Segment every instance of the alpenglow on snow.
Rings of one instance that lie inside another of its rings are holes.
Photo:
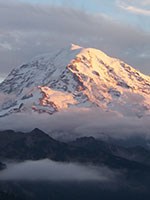
[[[138,117],[150,114],[150,77],[141,73],[119,59],[109,57],[106,54],[99,50],[91,48],[84,48],[77,45],[73,45],[66,48],[36,57],[30,61],[12,70],[8,76],[0,85],[0,92],[4,99],[0,106],[0,116],[2,117],[13,113],[24,112],[30,112],[47,113],[51,114],[73,107],[86,107],[90,108],[97,107],[100,109],[108,111],[115,111],[125,115],[134,115]]]

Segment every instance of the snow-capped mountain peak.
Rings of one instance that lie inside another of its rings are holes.
[[[7,96],[1,106],[0,116],[4,116],[16,112],[23,112],[27,111],[36,112],[45,112],[52,114],[55,112],[77,106],[78,107],[98,107],[107,111],[114,110],[125,115],[132,114],[140,117],[145,114],[149,114],[150,108],[150,77],[143,74],[118,59],[109,57],[103,52],[99,50],[91,48],[85,48],[72,44],[71,46],[63,49],[36,57],[29,62],[13,70],[8,76],[0,85],[0,92]]]

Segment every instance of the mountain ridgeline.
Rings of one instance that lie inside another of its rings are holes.
[[[45,181],[37,180],[33,181],[15,180],[0,180],[0,199],[15,200],[27,200],[25,199],[34,200],[49,199],[63,199],[72,198],[72,194],[74,199],[100,199],[102,196],[104,200],[108,200],[113,198],[118,199],[126,199],[129,197],[133,197],[133,199],[146,199],[149,197],[150,173],[150,150],[140,146],[128,147],[121,146],[121,145],[100,140],[93,137],[86,137],[78,138],[74,141],[62,142],[54,139],[39,129],[34,129],[33,131],[26,133],[20,132],[16,132],[12,130],[8,130],[0,132],[0,179],[4,172],[10,169],[10,164],[13,163],[18,164],[28,160],[36,161],[44,159],[48,159],[57,162],[61,165],[62,163],[66,164],[73,163],[85,166],[96,167],[97,170],[101,170],[101,168],[106,167],[116,173],[116,179],[104,182],[95,181],[85,182],[72,181],[68,182],[58,181]],[[42,171],[38,172],[42,174]]]
[[[122,168],[134,170],[138,169],[145,170],[149,170],[150,162],[150,150],[143,147],[138,146],[130,147],[125,147],[118,144],[113,143],[100,140],[93,137],[86,137],[78,138],[74,141],[62,142],[54,139],[39,129],[35,128],[33,131],[26,133],[20,132],[16,132],[11,130],[1,131],[0,134],[0,161],[4,162],[8,160],[13,161],[19,161],[17,162],[28,160],[38,160],[47,158],[56,161],[69,162],[90,163],[94,165],[106,165],[112,168],[118,169]]]

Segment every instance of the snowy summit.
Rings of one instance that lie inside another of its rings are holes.
[[[150,113],[150,77],[141,73],[119,59],[109,57],[103,52],[97,49],[89,48],[85,48],[72,44],[71,47],[66,48],[37,57],[19,67],[15,68],[0,85],[0,91],[4,96],[3,101],[0,106],[0,117],[12,114],[10,113],[23,112],[36,112],[41,113],[45,112],[51,114],[72,107],[97,107],[100,109],[106,110],[107,112],[112,110],[120,113],[124,115],[136,115],[137,117],[141,117]]]

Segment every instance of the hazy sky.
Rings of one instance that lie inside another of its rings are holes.
[[[146,74],[150,74],[150,24],[150,0],[93,0],[4,0],[0,0],[0,79],[4,78],[13,68],[29,60],[36,55],[46,53],[55,48],[60,48],[71,43],[76,43],[82,46],[99,48],[111,56],[118,57]]]

